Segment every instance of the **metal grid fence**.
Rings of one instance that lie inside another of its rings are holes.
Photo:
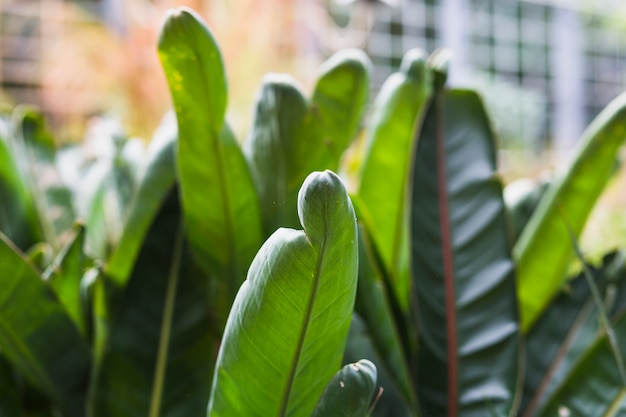
[[[626,52],[626,35],[610,14],[597,14],[548,1],[530,0],[402,0],[394,7],[379,7],[365,48],[374,62],[374,84],[379,86],[389,73],[397,69],[403,54],[411,48],[422,48],[429,52],[439,47],[450,47],[454,54],[450,77],[453,84],[474,86],[482,92],[501,136],[508,140],[536,148],[549,144],[556,149],[568,150],[595,115],[625,88]]]

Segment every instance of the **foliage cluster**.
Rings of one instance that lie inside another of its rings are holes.
[[[368,416],[613,416],[626,410],[626,274],[622,252],[609,253],[598,267],[585,264],[576,241],[593,206],[612,173],[618,151],[626,136],[626,95],[615,100],[585,132],[577,157],[563,177],[520,194],[511,189],[505,194],[496,173],[496,141],[480,97],[474,92],[446,87],[446,54],[408,51],[398,72],[390,76],[380,91],[366,123],[366,147],[355,192],[349,194],[339,175],[344,154],[360,131],[368,100],[368,58],[356,49],[337,53],[322,66],[313,93],[308,98],[291,76],[272,74],[265,77],[256,99],[251,130],[242,148],[225,120],[227,91],[220,51],[210,31],[190,9],[171,10],[164,21],[158,48],[174,102],[176,118],[167,116],[145,154],[134,142],[119,135],[104,136],[106,151],[90,154],[84,146],[58,151],[39,114],[22,106],[0,121],[0,416]],[[580,276],[566,277],[573,254],[585,265]]]

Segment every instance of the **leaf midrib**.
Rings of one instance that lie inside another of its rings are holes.
[[[284,392],[281,399],[281,403],[277,417],[284,417],[286,414],[291,392],[295,381],[297,367],[304,347],[304,343],[307,333],[315,303],[321,279],[321,271],[323,262],[325,258],[326,241],[328,234],[327,226],[328,210],[327,200],[329,191],[325,188],[324,196],[322,197],[323,205],[323,233],[318,254],[311,292],[308,302],[297,346],[287,380]],[[315,248],[312,242],[309,241],[313,249]]]
[[[174,249],[170,269],[168,276],[168,282],[164,308],[163,319],[161,327],[157,359],[155,366],[155,373],[150,401],[149,417],[159,417],[161,406],[165,381],[165,375],[169,350],[169,343],[171,332],[177,288],[178,284],[180,262],[182,253],[183,233],[182,221],[178,227]]]

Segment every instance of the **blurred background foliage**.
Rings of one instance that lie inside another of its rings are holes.
[[[419,47],[429,52],[442,46],[452,48],[451,84],[472,86],[482,93],[501,143],[501,173],[507,182],[523,176],[542,179],[564,164],[582,130],[602,107],[626,88],[626,10],[621,1],[495,0],[123,0],[0,0],[0,102],[5,108],[23,102],[37,105],[44,111],[58,142],[71,143],[96,134],[100,126],[114,119],[125,136],[149,138],[172,103],[156,53],[156,38],[164,12],[171,7],[187,5],[198,11],[208,22],[222,47],[229,84],[228,117],[240,141],[245,137],[250,123],[252,104],[263,75],[269,72],[291,72],[309,91],[320,63],[335,51],[348,47],[362,47],[373,60],[372,98],[383,80],[398,67],[402,56],[409,49]],[[621,168],[592,216],[584,240],[587,253],[602,253],[614,246],[626,243],[626,175]]]

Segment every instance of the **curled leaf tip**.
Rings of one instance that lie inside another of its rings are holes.
[[[344,216],[348,214],[355,217],[353,208],[345,187],[342,181],[336,174],[329,170],[321,172],[313,172],[306,178],[300,190],[298,197],[298,213],[300,221],[312,243],[317,243],[322,241],[325,234],[329,233],[333,230],[332,225],[337,221],[332,216]]]

